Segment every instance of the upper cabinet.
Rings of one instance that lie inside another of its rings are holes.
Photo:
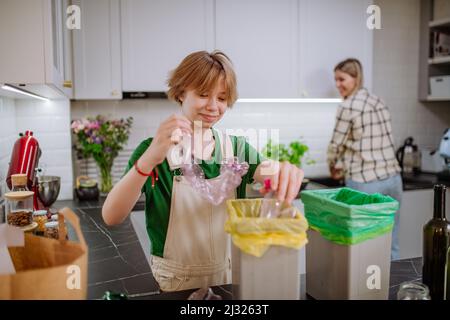
[[[185,0],[181,1],[173,0],[121,0],[122,66],[122,83],[123,91],[167,91],[166,83],[170,71],[174,69],[186,55],[194,51],[203,50],[210,50],[213,46],[214,27],[213,22],[213,1],[207,0]]]
[[[71,73],[70,66],[70,33],[65,30],[65,14],[68,2],[67,0],[37,0],[33,1],[23,0],[1,0],[0,5],[0,42],[2,46],[0,53],[0,83],[6,83],[48,98],[71,97],[72,93]]]
[[[277,1],[271,0],[216,0],[215,15],[216,22],[215,47],[225,52],[234,63],[237,76],[239,97],[244,98],[290,98],[298,96],[298,14],[298,0],[290,0]]]
[[[136,91],[159,92],[166,91],[169,74],[187,54],[200,50],[210,51],[217,49],[224,51],[234,63],[237,76],[239,96],[245,98],[330,98],[339,96],[334,84],[333,68],[340,61],[349,57],[359,58],[363,64],[365,86],[371,89],[372,77],[372,49],[373,31],[367,27],[368,14],[367,10],[372,0],[159,0],[78,0],[73,2],[81,7],[81,29],[73,31],[74,40],[75,94],[76,99],[120,99],[123,92]]]
[[[75,99],[121,99],[122,95],[120,26],[120,7],[119,0],[77,0],[72,3],[79,6],[81,15],[81,29],[73,31],[73,41],[74,53],[73,57],[75,89]]]
[[[364,85],[370,89],[372,85],[372,65],[373,31],[368,28],[366,24],[368,18],[367,9],[372,2],[371,0],[299,0],[299,60],[299,79],[300,97],[309,98],[324,98],[339,97],[334,84],[334,68],[337,63],[347,58],[351,57],[359,59],[362,63],[364,75]]]

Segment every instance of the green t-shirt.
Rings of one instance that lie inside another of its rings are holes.
[[[149,177],[143,186],[142,191],[145,195],[145,205],[146,227],[150,239],[152,255],[163,257],[164,248],[169,220],[170,209],[173,181],[173,177],[180,174],[180,170],[175,170],[171,171],[166,158],[162,163],[157,166],[158,180],[153,188],[151,184],[151,178]],[[247,161],[249,164],[249,169],[246,175],[242,177],[242,181],[240,185],[237,189],[237,198],[246,198],[246,185],[253,182],[253,177],[256,169],[263,159],[263,158],[252,146],[248,144],[244,137],[230,136],[233,147],[234,155],[238,157],[240,161]],[[203,162],[199,164],[203,171],[207,179],[216,178],[220,173],[220,167],[221,151],[217,132],[213,130],[215,141],[215,147],[212,157],[215,161],[212,163]],[[130,157],[125,174],[132,168],[134,164],[148,148],[152,141],[152,137],[142,141]]]

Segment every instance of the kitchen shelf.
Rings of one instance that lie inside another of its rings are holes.
[[[425,101],[435,102],[440,101],[450,101],[450,97],[436,97],[428,96],[426,100]]]
[[[429,57],[428,62],[430,65],[439,64],[450,64],[450,56],[446,56],[444,57],[440,57],[430,58]]]
[[[424,102],[446,102],[450,101],[450,97],[431,97],[430,78],[438,76],[450,76],[450,56],[443,56],[430,58],[430,51],[434,51],[429,47],[435,32],[450,34],[450,16],[447,14],[442,14],[435,17],[434,12],[439,9],[440,2],[433,0],[420,0],[421,7],[420,10],[420,37],[419,60],[419,81],[418,100]]]
[[[449,28],[450,30],[450,17],[448,18],[431,21],[429,23],[429,27],[432,28]]]

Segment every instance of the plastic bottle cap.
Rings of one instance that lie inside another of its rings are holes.
[[[270,190],[271,188],[271,180],[269,179],[265,179],[264,182],[264,187],[266,190]]]

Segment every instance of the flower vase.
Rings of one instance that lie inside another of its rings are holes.
[[[99,176],[100,180],[100,196],[102,197],[106,197],[113,187],[111,170],[112,166],[104,166],[98,165]]]

